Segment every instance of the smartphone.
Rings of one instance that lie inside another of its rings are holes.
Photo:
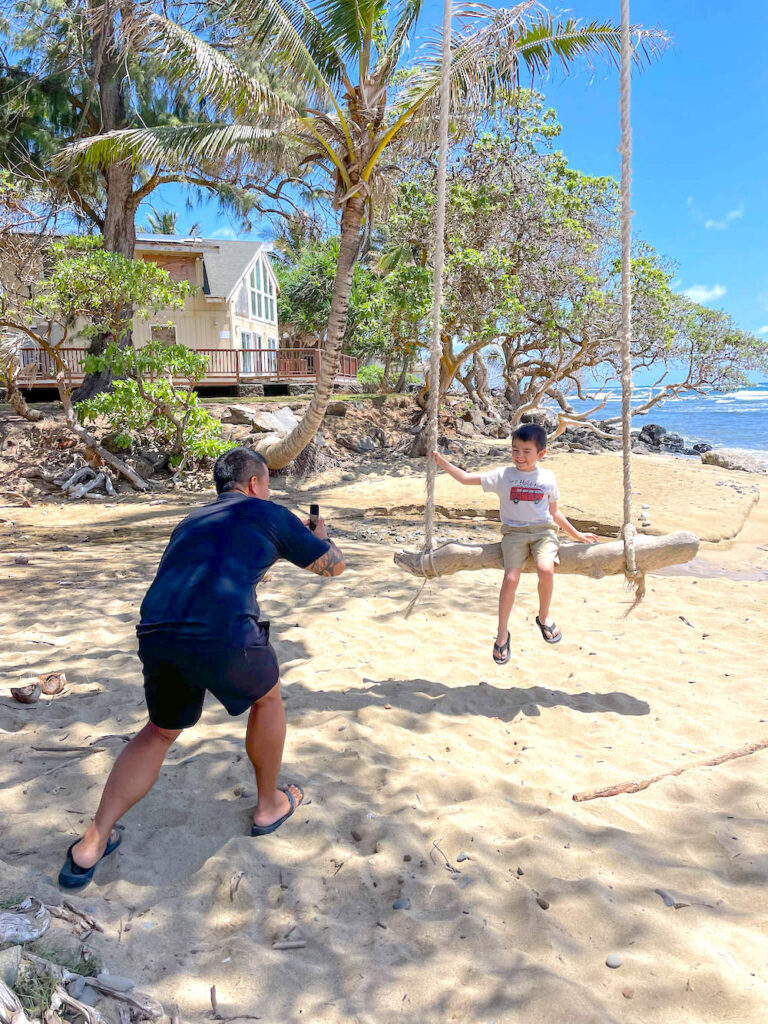
[[[309,505],[309,528],[313,533],[317,526],[319,517],[319,504],[313,503]]]

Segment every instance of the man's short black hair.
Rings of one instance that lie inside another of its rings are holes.
[[[239,486],[247,486],[248,482],[253,476],[262,477],[268,472],[268,465],[266,460],[261,454],[247,447],[237,447],[227,451],[218,458],[215,464],[213,472],[215,485],[218,495],[232,490]]]
[[[533,442],[539,452],[545,450],[547,446],[547,435],[545,429],[540,425],[533,423],[529,423],[518,426],[512,435],[512,441],[517,440],[523,442]]]

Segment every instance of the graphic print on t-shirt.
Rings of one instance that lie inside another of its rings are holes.
[[[517,486],[513,486],[510,490],[510,500],[516,504],[522,501],[537,503],[543,499],[545,495],[543,490],[536,488]]]

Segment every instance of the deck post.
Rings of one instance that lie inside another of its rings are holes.
[[[236,380],[239,387],[241,379],[240,372],[240,350],[234,349],[235,354],[236,372]]]

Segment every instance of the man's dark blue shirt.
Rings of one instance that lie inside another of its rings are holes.
[[[137,632],[140,636],[160,630],[171,632],[177,637],[208,640],[238,647],[259,642],[259,610],[254,589],[269,567],[280,557],[304,569],[328,551],[329,543],[316,537],[294,514],[280,505],[236,492],[228,492],[188,516],[174,529],[155,576],[142,604]]]

